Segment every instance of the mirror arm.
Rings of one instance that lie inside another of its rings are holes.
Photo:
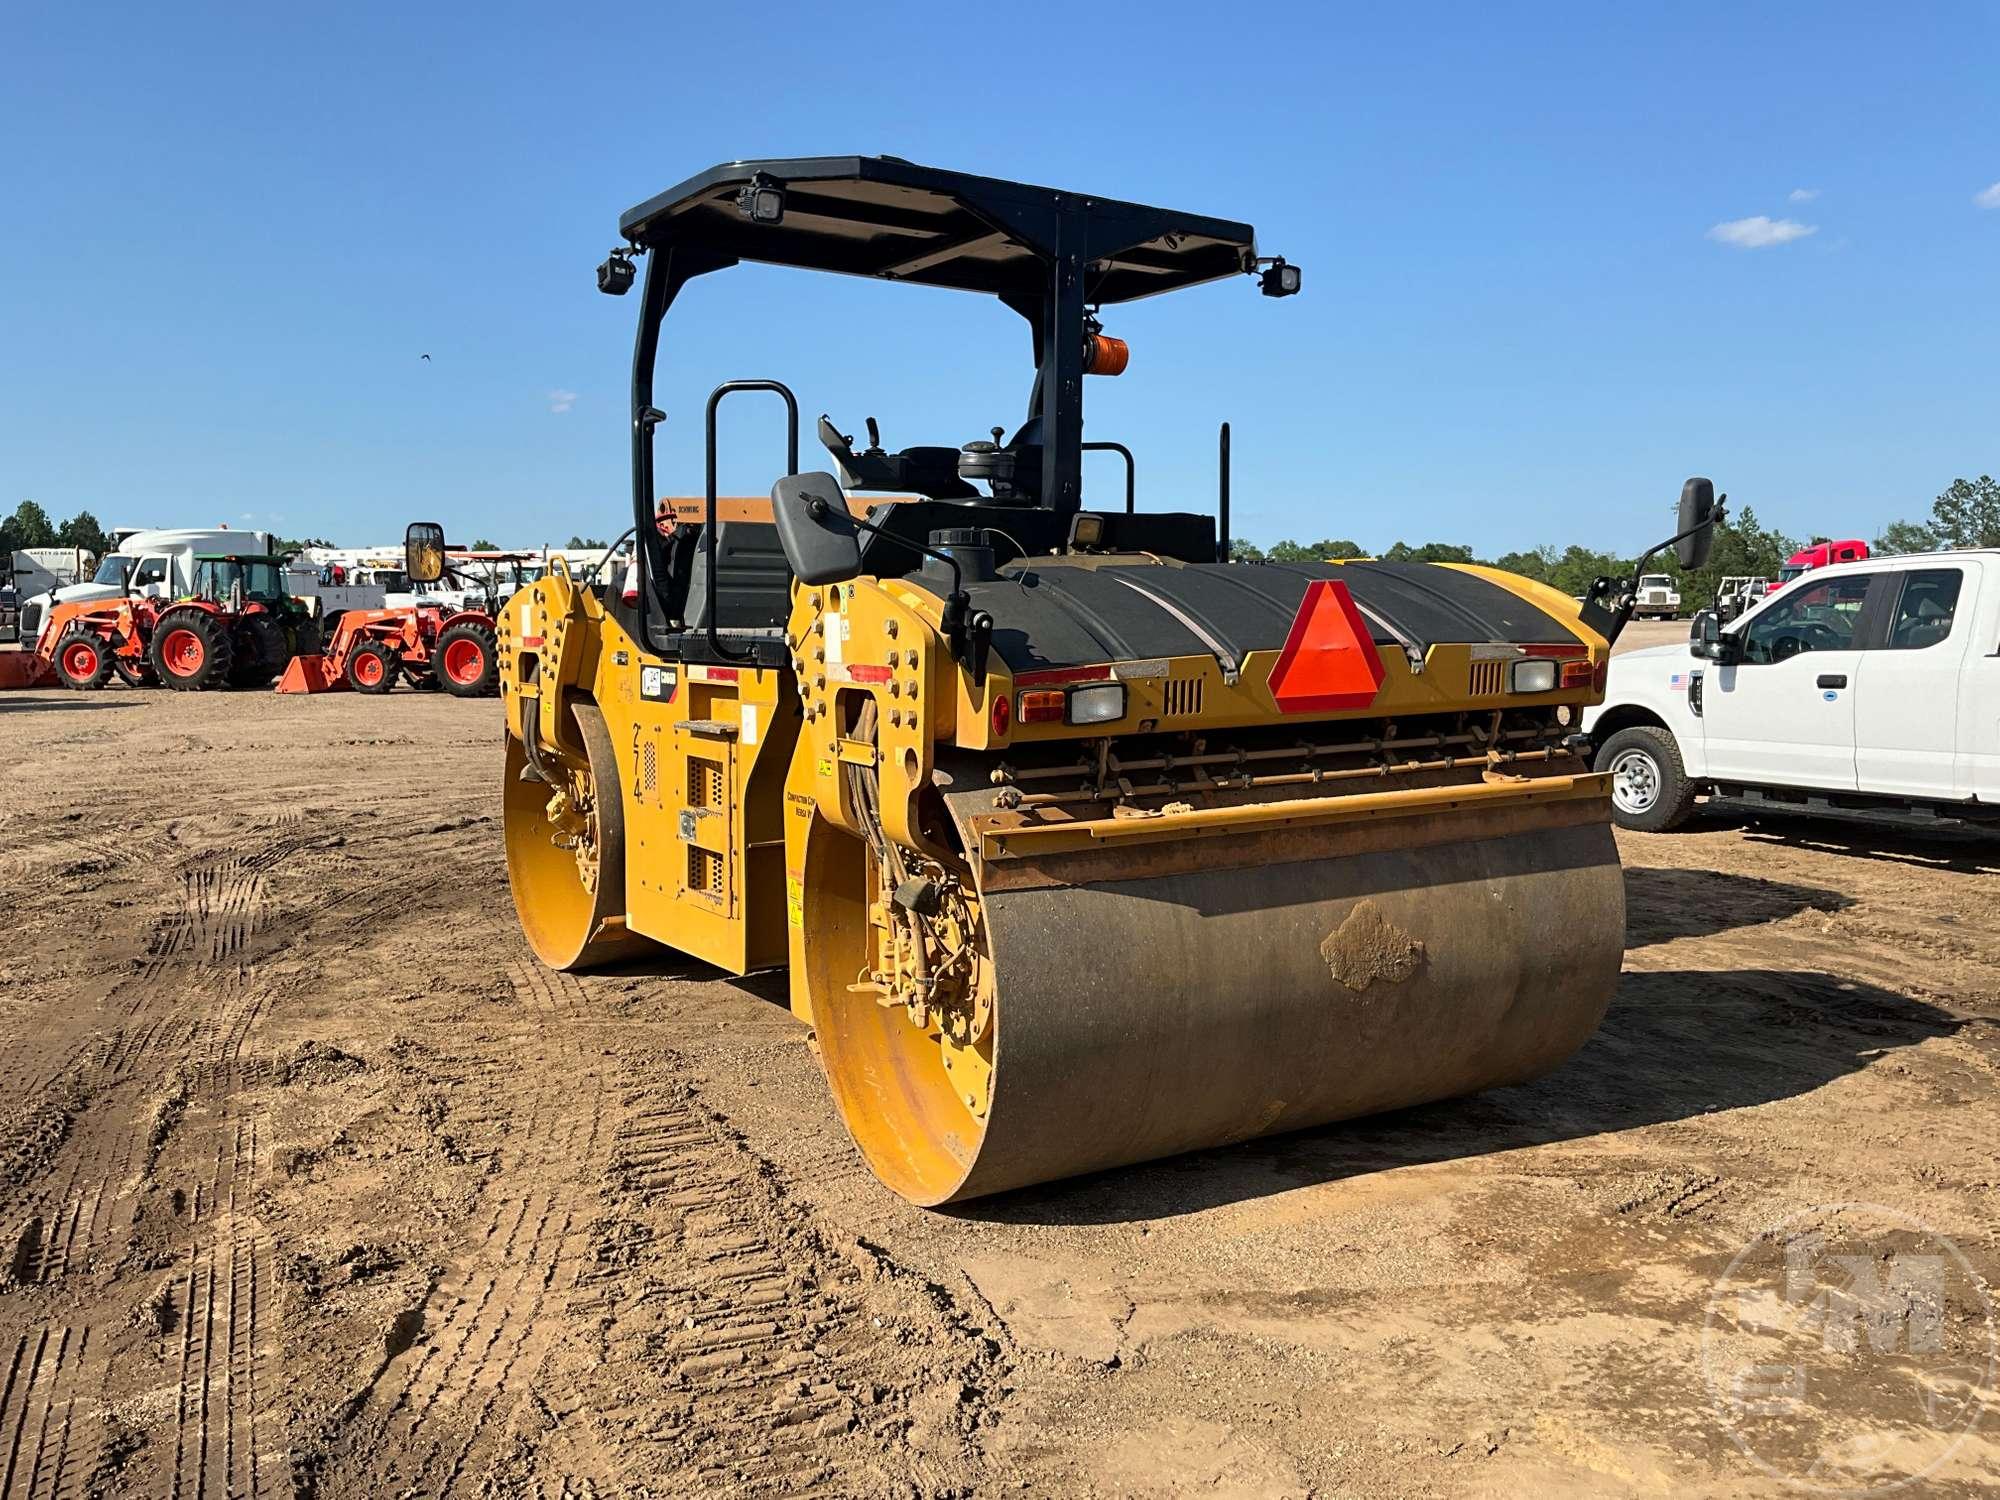
[[[1612,626],[1606,642],[1614,642],[1632,618],[1636,605],[1635,581],[1644,575],[1647,567],[1655,557],[1693,536],[1725,519],[1724,497],[1718,499],[1709,516],[1698,524],[1677,533],[1646,551],[1636,563],[1630,580],[1599,579],[1593,585],[1591,592],[1593,600],[1603,591],[1617,590],[1617,605],[1609,612]]]

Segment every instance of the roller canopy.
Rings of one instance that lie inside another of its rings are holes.
[[[1048,262],[1059,254],[1077,253],[1086,262],[1084,300],[1098,305],[1121,302],[1245,272],[1256,254],[1253,227],[1232,221],[922,166],[894,157],[852,156],[742,161],[715,166],[625,213],[620,231],[633,242],[655,248],[689,247],[705,256],[841,272],[1032,300],[1042,298],[1049,286]],[[782,217],[775,222],[754,222],[739,205],[738,193],[763,184],[782,191]]]
[[[1212,653],[1231,671],[1253,650],[1282,649],[1312,581],[1326,578],[1346,583],[1376,645],[1424,652],[1438,643],[1574,644],[1575,634],[1522,597],[1473,573],[1424,563],[1376,563],[1153,566],[1015,565],[993,581],[968,585],[974,608],[991,611],[995,619],[994,650],[1013,672],[1115,661]],[[942,586],[927,573],[912,580],[933,591]]]

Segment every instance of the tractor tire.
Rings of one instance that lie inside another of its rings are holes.
[[[182,608],[165,612],[155,626],[149,654],[153,670],[162,683],[177,690],[200,691],[223,687],[229,682],[235,654],[227,619],[200,609]]]
[[[272,616],[265,614],[240,616],[233,630],[235,656],[230,676],[231,687],[239,689],[254,689],[269,685],[284,669],[291,657],[291,643],[282,625]]]
[[[381,694],[389,692],[395,685],[400,668],[399,660],[390,648],[378,641],[368,640],[354,646],[348,656],[345,673],[348,684],[356,693]]]
[[[150,688],[159,686],[159,680],[149,662],[142,658],[132,658],[113,656],[113,669],[120,679],[129,686],[136,688]]]
[[[1680,826],[1691,815],[1697,790],[1686,774],[1678,747],[1671,732],[1658,726],[1639,725],[1614,733],[1597,752],[1593,769],[1613,776],[1612,813],[1617,826],[1635,831],[1664,832]]]
[[[109,642],[89,629],[73,625],[57,642],[54,658],[57,675],[70,688],[84,690],[102,687],[114,669],[114,659]]]
[[[476,621],[462,621],[448,627],[437,636],[433,656],[433,674],[447,692],[460,697],[489,696],[498,691],[497,634],[492,625]]]

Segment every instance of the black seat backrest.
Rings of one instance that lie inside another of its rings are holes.
[[[782,627],[790,612],[792,576],[774,524],[726,519],[717,523],[715,543],[716,625],[722,629],[759,629]],[[685,599],[686,621],[690,628],[707,627],[707,553],[697,545],[693,553]]]

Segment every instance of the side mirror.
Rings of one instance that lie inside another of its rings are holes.
[[[1690,626],[1690,649],[1693,654],[1721,665],[1733,664],[1741,660],[1741,640],[1739,634],[1723,631],[1721,621],[1715,611],[1704,608],[1694,616]]]
[[[1681,536],[1675,547],[1676,556],[1682,570],[1692,572],[1704,567],[1709,557],[1713,536],[1712,521],[1715,509],[1715,493],[1713,483],[1706,478],[1694,477],[1685,482],[1680,502],[1678,533],[1693,533]]]
[[[777,481],[772,490],[773,516],[789,567],[800,583],[815,584],[846,582],[861,572],[860,535],[837,480],[825,472],[789,475]]]
[[[160,600],[166,600],[169,596],[169,586],[163,582],[151,582],[141,586],[140,591],[141,597]]]
[[[445,535],[443,527],[437,523],[418,522],[410,524],[406,530],[406,571],[413,582],[433,582],[442,577],[445,569]]]

